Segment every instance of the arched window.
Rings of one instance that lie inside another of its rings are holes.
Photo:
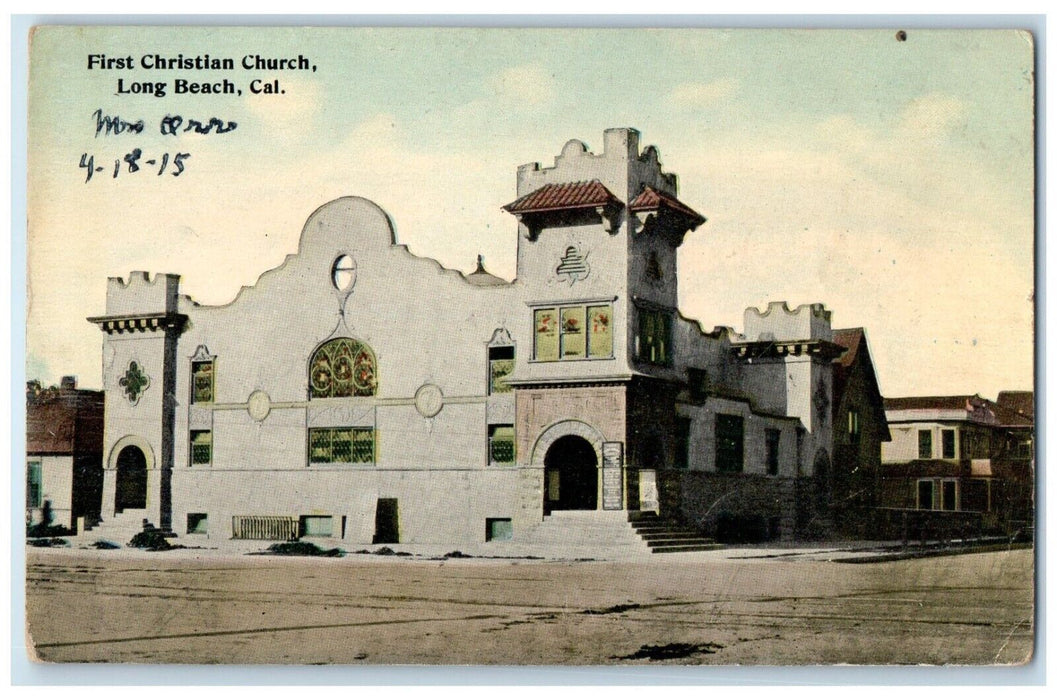
[[[367,345],[351,338],[336,338],[321,345],[312,356],[309,372],[310,398],[317,398],[374,396],[377,390],[377,366],[374,353]]]

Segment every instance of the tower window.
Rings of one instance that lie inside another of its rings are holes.
[[[636,358],[640,361],[658,365],[666,366],[670,364],[671,347],[671,333],[672,325],[670,312],[658,310],[639,308],[638,313],[638,333],[636,337]]]
[[[612,305],[576,305],[535,309],[534,314],[534,359],[546,361],[612,357],[613,349],[612,320]]]

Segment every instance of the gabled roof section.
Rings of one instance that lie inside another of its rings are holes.
[[[503,207],[504,210],[512,214],[526,214],[578,209],[590,209],[621,203],[619,199],[598,180],[594,179],[589,181],[545,185]]]
[[[869,351],[864,328],[833,329],[832,333],[833,342],[847,349],[833,362],[834,372],[833,394],[834,404],[839,406],[856,367],[862,367],[867,395],[884,424],[882,439],[886,441],[891,439],[885,414],[885,401],[881,394],[875,369]]]
[[[629,205],[629,211],[633,212],[646,211],[656,211],[665,209],[684,218],[688,229],[693,230],[705,222],[706,218],[673,196],[664,193],[647,186],[643,190]]]

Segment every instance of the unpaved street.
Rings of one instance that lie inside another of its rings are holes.
[[[751,551],[659,556],[647,562],[575,562],[462,559],[436,561],[354,556],[336,559],[229,556],[196,557],[188,552],[148,553],[143,552],[29,551],[26,594],[28,627],[41,661],[182,663],[532,664],[678,663],[683,664],[831,664],[835,663],[966,664],[1017,663],[1030,659],[1033,641],[1032,550],[1022,550],[867,564],[748,557]]]

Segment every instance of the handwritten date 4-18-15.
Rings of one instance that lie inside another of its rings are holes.
[[[159,166],[156,173],[159,177],[167,171],[176,178],[185,170],[185,162],[192,154],[179,152],[172,155],[170,162],[170,153],[163,153],[160,158],[143,159],[142,149],[135,148],[121,158],[115,159],[111,178],[117,178],[122,169],[122,163],[127,164],[127,173],[134,173],[142,170],[147,171],[145,166],[152,166],[150,171],[153,172],[153,166]],[[83,153],[80,159],[80,167],[86,170],[86,183],[90,181],[94,175],[107,169],[100,165],[96,165],[95,156]]]

